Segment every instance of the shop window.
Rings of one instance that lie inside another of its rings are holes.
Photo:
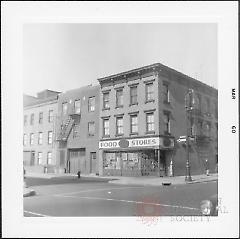
[[[53,133],[54,132],[50,131],[48,133],[48,144],[52,144],[53,137]]]
[[[62,103],[62,114],[65,115],[67,114],[67,106],[68,108],[67,102],[63,102],[65,103]]]
[[[110,135],[109,126],[109,119],[103,119],[103,136],[109,136]]]
[[[43,133],[41,132],[39,132],[38,137],[38,144],[41,145],[42,145],[43,139]]]
[[[108,152],[104,154],[105,158],[104,156],[104,164],[103,162],[104,169],[120,169],[120,160],[119,153],[112,153]]]
[[[95,122],[89,122],[88,125],[88,135],[90,136],[94,136],[95,132]]]
[[[110,108],[109,99],[109,92],[105,92],[104,94],[103,92],[103,109],[109,109]]]
[[[90,112],[94,112],[95,110],[95,97],[91,97],[89,98],[88,107],[88,111]]]
[[[150,102],[154,100],[154,90],[153,83],[147,83],[146,86],[146,102]]]
[[[138,132],[138,115],[130,115],[130,130],[131,134],[137,134]]]
[[[42,165],[43,164],[42,159],[42,152],[38,152],[38,156],[37,161],[38,159],[37,163],[38,165]]]
[[[137,86],[131,86],[130,89],[130,105],[134,105],[137,104]]]
[[[170,113],[166,112],[163,114],[164,120],[164,133],[166,134],[170,134]]]
[[[27,115],[24,115],[24,126],[28,125],[27,124]]]
[[[47,155],[47,164],[50,165],[52,164],[52,152],[48,152]]]
[[[33,125],[34,123],[34,114],[31,114],[30,120],[30,124]]]
[[[30,135],[30,145],[33,145],[34,143],[34,134],[32,132]]]
[[[123,117],[117,117],[116,120],[116,134],[119,135],[123,135]]]
[[[154,113],[152,112],[150,113],[146,113],[146,129],[147,133],[153,133],[154,131]]]
[[[53,110],[49,110],[48,121],[49,123],[53,122]]]
[[[40,112],[39,115],[39,124],[42,124],[43,122],[43,112]]]
[[[23,139],[23,145],[26,146],[27,144],[27,136],[28,135],[24,134]]]
[[[122,107],[123,105],[123,89],[120,89],[116,90],[116,107]]]

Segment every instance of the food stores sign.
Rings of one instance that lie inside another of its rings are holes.
[[[154,137],[150,138],[143,138],[127,139],[115,140],[111,140],[103,141],[99,142],[99,149],[103,149],[120,148],[147,147],[157,147],[161,146],[166,148],[172,148],[174,145],[174,141],[175,140],[166,138],[158,137]]]

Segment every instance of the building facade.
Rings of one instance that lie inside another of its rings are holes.
[[[54,172],[55,168],[56,160],[56,145],[54,140],[55,136],[56,122],[58,103],[57,105],[58,95],[60,92],[45,90],[38,93],[36,97],[25,95],[23,97],[24,113],[23,140],[23,164],[26,170],[30,172]]]
[[[58,104],[57,131],[57,135],[56,139],[57,143],[57,167],[59,172],[74,173],[80,172],[86,174],[99,174],[98,154],[99,122],[99,85],[95,86],[89,85],[81,88],[68,91],[59,95]]]
[[[217,118],[217,90],[183,74],[161,64],[159,63],[98,79],[101,87],[100,94],[99,150],[99,171],[100,175],[145,176],[145,175],[164,176],[185,175],[187,151],[186,150],[186,144],[179,139],[184,139],[188,132],[191,136],[189,151],[190,157],[191,173],[194,174],[204,173],[207,164],[212,172],[216,170],[217,164],[217,131],[218,127]],[[194,96],[191,102],[194,106],[191,111],[191,114],[187,116],[185,106],[186,96],[189,89],[193,90]]]

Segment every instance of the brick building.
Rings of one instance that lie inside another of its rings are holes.
[[[23,163],[26,171],[43,172],[54,172],[54,169],[56,161],[56,154],[54,136],[55,138],[55,121],[57,114],[57,101],[59,92],[49,90],[45,90],[38,93],[36,98],[32,96],[27,95],[23,95],[24,116],[23,137]]]
[[[100,175],[115,175],[130,176],[153,175],[160,176],[185,175],[186,157],[186,148],[184,142],[178,142],[178,139],[187,134],[187,125],[190,125],[191,140],[190,147],[190,156],[191,174],[197,174],[204,173],[207,158],[211,173],[215,171],[217,166],[217,131],[218,127],[217,112],[217,90],[209,86],[164,65],[157,63],[152,65],[97,79],[101,85],[100,100],[99,146],[99,171]],[[194,96],[191,102],[194,106],[191,116],[187,120],[185,106],[185,97],[190,88],[194,90]]]
[[[95,86],[89,85],[81,88],[68,91],[59,95],[58,104],[57,131],[57,135],[56,139],[57,143],[57,167],[59,172],[76,173],[79,171],[86,174],[98,174],[99,172],[98,158],[99,118],[99,85]]]

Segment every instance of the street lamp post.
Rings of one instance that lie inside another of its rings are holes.
[[[193,90],[189,89],[189,90],[186,96],[185,95],[185,100],[186,118],[187,133],[186,136],[186,170],[185,181],[189,182],[192,181],[190,170],[190,158],[189,149],[189,145],[190,129],[189,122],[191,119],[191,112],[193,108],[192,106],[194,105],[192,103],[193,99]]]

